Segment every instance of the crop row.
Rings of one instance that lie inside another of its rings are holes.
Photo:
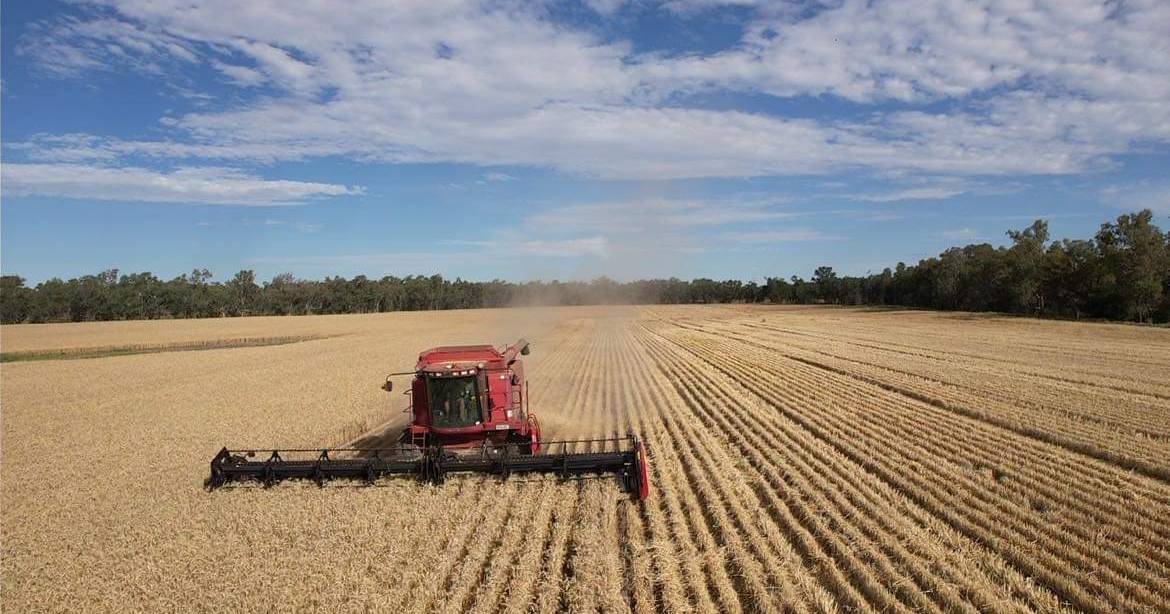
[[[1170,339],[1130,327],[1079,327],[1066,323],[1000,320],[993,323],[971,323],[953,315],[929,314],[870,315],[850,311],[840,317],[828,318],[823,315],[771,318],[738,317],[704,321],[785,333],[831,343],[862,347],[869,345],[910,355],[931,356],[977,364],[1000,365],[1013,372],[1145,394],[1157,392],[1164,396],[1170,393],[1170,367],[1164,359],[1170,348]]]
[[[821,338],[805,339],[791,335],[767,335],[751,324],[735,330],[698,324],[681,324],[693,330],[721,335],[741,342],[872,382],[943,408],[991,422],[1024,434],[1161,478],[1170,479],[1170,424],[1164,419],[1170,412],[1170,401],[1088,385],[1018,375],[1006,370],[982,368],[968,361],[908,356]]]
[[[672,380],[694,415],[691,422],[716,427],[745,459],[747,465],[740,470],[754,483],[753,494],[799,546],[808,567],[821,570],[820,578],[839,602],[853,609],[960,611],[991,607],[1003,611],[1022,608],[1016,593],[1026,596],[1032,605],[1054,605],[1053,596],[1029,587],[1019,574],[1001,573],[1003,562],[916,507],[913,503],[792,421],[776,414],[745,388],[659,339],[648,336],[644,341],[664,369],[678,375]]]
[[[991,425],[945,412],[888,390],[727,339],[666,328],[678,347],[737,381],[763,401],[767,409],[786,416],[967,537],[997,553],[1023,574],[1033,576],[1063,600],[1086,610],[1109,610],[1113,603],[1140,610],[1164,602],[1170,592],[1161,579],[1167,576],[1167,529],[1156,519],[1170,509],[1170,495],[1161,483],[1129,475],[1110,466],[1017,435]]]
[[[883,364],[922,367],[929,371],[941,368],[951,376],[958,375],[945,367],[963,366],[962,373],[971,373],[973,377],[965,382],[987,391],[997,390],[985,384],[990,380],[1006,376],[1030,387],[1042,386],[1054,388],[1054,398],[1067,400],[1070,391],[1149,400],[1170,398],[1170,385],[1162,377],[1170,377],[1170,369],[1151,360],[1118,360],[1108,349],[1122,344],[1101,339],[1093,352],[1080,351],[1061,345],[1047,346],[1044,352],[1030,352],[1012,344],[1000,346],[996,356],[980,344],[973,348],[969,339],[956,337],[928,340],[907,337],[907,332],[899,328],[863,335],[850,328],[779,325],[741,319],[733,322],[711,322],[721,329],[734,328],[761,340],[768,339],[807,348],[832,348],[848,353],[861,353],[887,359]],[[1121,351],[1135,344],[1121,345]]]

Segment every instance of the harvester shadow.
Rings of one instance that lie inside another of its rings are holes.
[[[394,421],[380,428],[362,435],[348,443],[345,447],[363,449],[383,449],[398,448],[403,441],[403,430],[406,424],[402,421]],[[373,452],[359,452],[356,456],[363,457],[372,456]]]

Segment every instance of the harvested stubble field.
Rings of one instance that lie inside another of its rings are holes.
[[[283,345],[7,363],[2,368],[2,605],[10,611],[119,610],[639,611],[1159,611],[1170,599],[1170,330],[979,316],[818,308],[659,307],[547,309],[3,328],[5,350],[38,351],[121,345],[157,346],[254,337],[327,336]],[[333,445],[388,421],[391,430],[405,419],[378,388],[384,372],[410,367],[418,350],[434,344],[485,340],[501,344],[521,334],[534,342],[529,367],[534,406],[551,437],[639,431],[652,445],[654,493],[643,505],[630,501],[605,480],[457,478],[438,488],[392,479],[371,487],[343,484],[201,490],[210,455],[223,445]]]

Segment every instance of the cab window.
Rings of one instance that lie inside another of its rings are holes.
[[[473,426],[482,419],[475,377],[444,378],[431,376],[428,380],[428,397],[431,409],[432,423],[435,427],[445,428]]]

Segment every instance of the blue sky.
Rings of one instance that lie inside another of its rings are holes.
[[[787,2],[679,0],[333,2],[81,0],[71,3],[10,1],[2,3],[2,148],[1,269],[35,282],[114,268],[171,277],[204,266],[222,280],[247,267],[264,279],[286,271],[301,277],[426,274],[503,279],[677,276],[753,279],[809,273],[819,264],[858,274],[936,254],[949,245],[1004,240],[1004,230],[1049,218],[1054,236],[1088,237],[1104,219],[1149,207],[1170,227],[1170,5],[1164,2],[975,2],[938,0]]]

